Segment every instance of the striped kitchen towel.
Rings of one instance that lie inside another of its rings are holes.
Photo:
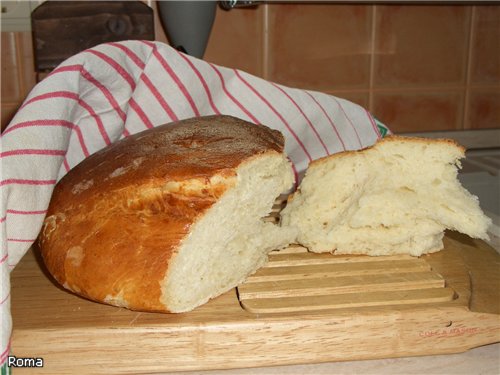
[[[63,63],[33,89],[1,137],[1,187],[2,193],[0,266],[2,284],[0,294],[2,321],[2,334],[0,363],[4,363],[9,352],[9,339],[11,330],[9,274],[37,237],[56,182],[86,157],[117,140],[158,125],[191,117],[216,114],[232,115],[257,124],[263,124],[281,131],[286,137],[286,151],[299,177],[311,160],[344,150],[361,148],[372,144],[389,130],[375,119],[364,108],[345,100],[321,93],[282,86],[256,77],[241,71],[218,66],[183,54],[165,44],[145,41],[128,41],[100,45],[74,56]]]

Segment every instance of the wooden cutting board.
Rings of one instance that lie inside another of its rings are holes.
[[[297,246],[271,253],[270,262],[237,288],[188,313],[180,314],[141,313],[95,303],[76,296],[55,285],[42,266],[35,250],[30,252],[12,272],[12,308],[14,328],[11,353],[17,357],[43,357],[45,367],[37,369],[15,369],[16,373],[78,374],[155,373],[180,370],[217,369],[425,355],[462,352],[475,347],[500,341],[500,255],[486,243],[453,233],[446,236],[444,250],[434,254],[415,258],[404,256],[377,257],[312,254]]]

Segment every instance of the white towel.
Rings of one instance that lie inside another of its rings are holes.
[[[286,151],[299,177],[311,160],[345,150],[357,149],[368,146],[387,133],[388,129],[363,108],[351,102],[321,93],[286,87],[259,78],[238,70],[218,66],[183,54],[165,44],[142,41],[128,41],[101,45],[78,54],[67,60],[34,88],[2,135],[1,142],[1,188],[2,192],[0,268],[2,281],[0,299],[2,319],[1,364],[5,362],[9,353],[11,328],[9,274],[35,240],[41,227],[55,183],[71,169],[89,155],[119,139],[161,124],[192,117],[215,114],[227,114],[280,130],[286,137]]]

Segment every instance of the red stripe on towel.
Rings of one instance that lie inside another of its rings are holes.
[[[110,45],[117,48],[118,48],[124,52],[140,69],[144,69],[145,67],[145,63],[139,58],[136,53],[126,46],[120,43],[114,42],[112,42],[108,44]]]
[[[187,100],[191,107],[196,117],[200,117],[200,113],[192,97],[185,86],[182,81],[179,77],[170,66],[163,56],[158,52],[157,48],[153,48],[153,55],[159,62],[163,68],[173,80],[184,96]]]
[[[379,129],[378,128],[373,118],[373,117],[370,112],[369,112],[365,109],[364,108],[365,113],[366,113],[369,120],[374,130],[375,134],[376,134],[378,139],[382,138],[382,136]]]
[[[309,161],[312,161],[312,158],[305,146],[295,132],[293,131],[288,123],[282,115],[271,105],[269,101],[265,98],[247,81],[240,75],[238,70],[234,70],[235,74],[257,97],[262,100],[281,121],[289,131],[295,139],[302,149],[307,157],[308,157]]]
[[[70,99],[75,101],[83,108],[87,110],[91,116],[96,122],[100,133],[103,139],[108,146],[111,142],[107,134],[103,124],[99,116],[95,112],[91,106],[83,100],[76,94],[72,92],[64,91],[56,91],[48,93],[39,95],[32,98],[23,104],[21,108],[38,101],[57,98],[63,98]]]
[[[0,355],[0,365],[2,365],[6,361],[11,349],[11,341],[10,339],[5,350]],[[0,305],[4,303],[8,298],[10,296],[10,292],[5,299],[0,302]]]
[[[7,241],[10,242],[15,242],[30,243],[34,242],[36,239],[37,238],[33,239],[22,239],[12,238],[8,238]]]
[[[343,107],[338,99],[332,96],[332,98],[337,104],[342,112],[344,116],[351,126],[356,136],[359,143],[360,147],[363,147],[361,140],[355,126],[345,111]]]
[[[209,64],[213,69],[218,76],[220,80],[222,88],[227,97],[231,99],[231,101],[237,105],[239,109],[249,117],[255,124],[259,124],[260,123],[255,116],[254,116],[227,90],[223,76],[216,66],[210,63]]]
[[[146,85],[156,99],[167,114],[173,121],[177,121],[178,119],[177,115],[174,113],[172,109],[166,101],[164,97],[160,94],[158,90],[151,81],[147,75],[143,75],[142,74],[141,79]]]
[[[328,120],[332,127],[332,128],[340,142],[344,150],[346,150],[345,144],[336,126],[331,118],[327,113],[323,107],[316,99],[313,95],[307,91],[303,91],[307,94],[308,94],[317,105]]]
[[[172,108],[154,85],[145,72],[143,71],[141,75],[140,80],[144,82],[152,94],[154,96],[173,122],[179,120]],[[134,109],[147,127],[155,127],[147,117],[144,111],[143,112],[137,102],[133,102],[135,103]],[[147,41],[142,41],[142,43],[146,45],[152,49],[152,53],[156,52],[157,47],[154,43]],[[137,112],[140,111],[141,113]]]
[[[213,100],[211,92],[209,87],[207,83],[200,72],[195,66],[189,58],[182,53],[178,52],[181,57],[185,60],[194,72],[200,81],[207,95],[209,103],[211,107],[215,114],[220,115],[220,111],[217,108]]]
[[[6,302],[10,297],[10,290],[9,292],[4,298],[1,302],[0,300],[0,305]],[[5,350],[4,353],[1,354],[0,357],[2,360],[4,356]],[[9,350],[8,348],[7,350]]]
[[[52,73],[68,71],[79,71],[85,79],[86,79],[100,90],[106,98],[112,107],[117,113],[120,118],[124,121],[126,120],[126,115],[109,89],[106,87],[86,70],[82,65],[74,65],[72,66],[64,66],[57,69]]]
[[[77,125],[71,122],[57,119],[58,120],[48,119],[44,119],[40,120],[35,120],[23,122],[13,125],[7,128],[2,135],[3,136],[9,133],[14,130],[22,128],[36,127],[49,126],[63,127],[67,128],[76,132],[82,151],[85,156],[89,156],[88,150],[85,144],[81,130]]]
[[[130,107],[136,112],[139,117],[146,127],[147,128],[153,128],[154,126],[148,117],[142,109],[132,97],[129,102]]]
[[[96,56],[100,58],[111,66],[118,74],[122,76],[129,85],[133,91],[136,86],[135,80],[123,66],[111,57],[101,52],[93,50],[86,51],[92,53]],[[119,43],[109,43],[113,46],[125,52],[125,53],[139,68],[144,69],[145,65],[143,61],[131,50],[125,46]],[[125,127],[122,134],[126,137],[130,135],[130,133]],[[124,116],[120,118],[125,122],[126,120],[126,114],[122,111]],[[133,99],[129,99],[129,106],[131,101]]]
[[[104,61],[112,67],[129,85],[132,89],[134,89],[136,85],[134,80],[132,76],[115,60],[107,55],[99,51],[92,49],[90,49],[85,51],[98,57],[102,60]]]
[[[15,184],[26,185],[52,185],[56,183],[56,180],[43,180],[23,179],[8,179],[0,181],[0,186]]]
[[[65,127],[69,129],[74,129],[72,128],[78,127],[74,123],[64,120],[41,119],[39,120],[35,120],[22,122],[8,127],[3,133],[2,136],[16,129],[21,128],[36,126],[58,126]]]
[[[68,162],[66,158],[65,158],[63,162],[63,165],[67,173],[70,169],[71,169]]]
[[[310,120],[294,99],[281,87],[278,85],[274,83],[272,83],[272,85],[280,90],[292,103],[305,119],[309,126],[313,131],[324,149],[327,155],[331,155],[330,154],[326,146],[321,137],[314,126]]]
[[[47,213],[47,210],[35,210],[31,211],[21,210],[8,209],[6,212],[9,214],[29,215],[38,215]]]
[[[8,151],[2,152],[0,152],[0,158],[9,156],[22,155],[40,155],[59,156],[63,156],[66,154],[66,150],[61,150],[41,149],[19,149],[15,150]]]

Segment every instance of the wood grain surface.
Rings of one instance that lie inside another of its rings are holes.
[[[426,355],[462,352],[475,347],[500,341],[500,255],[486,243],[450,232],[445,239],[445,250],[419,258],[394,258],[342,257],[325,254],[309,254],[296,247],[270,255],[270,265],[255,274],[256,278],[186,314],[160,314],[135,312],[88,301],[59,288],[45,272],[38,259],[36,249],[29,253],[12,273],[12,309],[14,324],[11,353],[18,357],[44,357],[44,367],[39,369],[15,369],[16,373],[78,374],[158,373],[182,370],[219,369]],[[294,289],[312,291],[299,296],[303,301],[294,309],[273,297],[275,305],[251,305],[275,295],[273,287],[260,289],[266,297],[242,298],[242,290],[270,282],[276,284],[280,296],[286,293],[281,284],[303,282],[307,285],[316,278],[311,275],[310,265],[320,265],[319,279],[343,280],[337,288],[327,283],[328,294],[318,294],[315,287],[301,288],[299,284],[293,284]],[[383,285],[392,279],[388,274],[400,278],[400,288],[369,289],[369,285]],[[276,280],[269,281],[269,268],[281,268],[285,271],[278,271]],[[406,286],[417,280],[418,288],[402,288],[406,276]],[[340,274],[324,269],[326,264],[333,266]],[[300,269],[290,269],[298,258]],[[339,265],[353,266],[348,271]],[[382,272],[385,263],[387,273]]]

